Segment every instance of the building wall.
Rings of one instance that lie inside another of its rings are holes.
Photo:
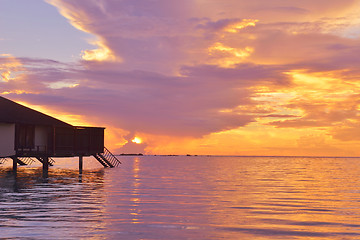
[[[12,124],[0,123],[0,157],[5,157],[15,155],[14,145],[15,139],[15,124]]]
[[[34,150],[37,151],[38,147],[40,151],[46,151],[48,142],[48,129],[44,127],[38,126],[36,126],[35,129],[35,137],[34,146],[35,144]]]

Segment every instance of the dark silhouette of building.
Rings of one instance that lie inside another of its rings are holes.
[[[78,156],[81,162],[80,168],[82,165],[82,156],[93,156],[105,167],[116,167],[120,162],[104,145],[104,128],[100,127],[88,127],[74,126],[52,117],[14,102],[10,100],[0,96],[0,158],[11,158],[14,162],[13,166],[16,168],[17,164],[26,165],[30,163],[33,157],[43,163],[44,169],[53,164],[53,158],[58,157],[73,157]]]

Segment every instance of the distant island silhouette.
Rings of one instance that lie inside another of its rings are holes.
[[[122,153],[117,155],[124,156],[143,156],[143,154],[141,153],[136,153],[138,154],[134,153]]]

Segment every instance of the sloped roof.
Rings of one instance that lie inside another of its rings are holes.
[[[43,125],[59,127],[72,127],[72,125],[37,111],[24,106],[14,102],[10,100],[0,96],[0,122],[7,123],[17,123],[37,125]]]

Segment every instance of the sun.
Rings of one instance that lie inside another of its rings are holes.
[[[138,137],[134,137],[134,139],[132,139],[132,142],[137,144],[141,144],[142,143],[142,139]]]

